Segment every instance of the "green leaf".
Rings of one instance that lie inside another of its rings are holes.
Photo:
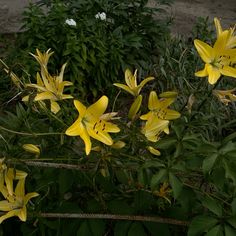
[[[220,203],[213,199],[209,197],[205,197],[202,202],[203,206],[205,207],[218,216],[222,216],[222,207]]]
[[[234,143],[231,141],[229,142],[225,145],[220,148],[219,152],[224,155],[229,152],[235,151],[235,147],[236,147],[235,143]]]
[[[158,160],[150,160],[152,161],[147,161],[143,164],[142,168],[148,168],[152,167],[157,168],[164,167],[164,164],[162,163]]]
[[[225,174],[226,178],[232,179],[234,183],[235,186],[236,184],[236,171],[235,173],[236,166],[235,164],[231,162],[232,163],[228,163],[225,159],[223,162],[225,171]]]
[[[106,226],[105,221],[101,220],[90,220],[89,221],[88,220],[89,226],[93,236],[101,236],[105,235]]]
[[[227,221],[230,225],[236,229],[236,216],[233,216],[228,219],[227,220]]]
[[[174,147],[175,147],[175,145],[177,141],[177,140],[176,138],[166,137],[167,138],[160,139],[157,143],[157,148],[160,149],[167,149],[171,147],[171,146]]]
[[[231,204],[232,211],[233,215],[236,215],[236,198],[234,198]]]
[[[150,235],[151,236],[171,236],[170,229],[169,231],[168,224],[159,224],[155,222],[156,223],[152,222],[143,222],[143,224],[148,231],[149,231]]]
[[[236,234],[236,229],[233,228],[225,224],[224,226],[225,230],[225,236],[235,236]]]
[[[136,235],[141,236],[146,236],[146,234],[143,227],[141,223],[137,222],[133,222],[131,226],[128,233],[128,236],[138,236]]]
[[[127,171],[128,170],[116,170],[115,173],[116,177],[119,182],[123,184],[127,184],[129,179],[129,177]]]
[[[69,170],[61,170],[60,172],[58,181],[59,185],[59,191],[61,195],[62,195],[68,191],[71,187],[73,183],[74,179],[73,176],[73,172]]]
[[[87,219],[86,221],[83,221],[79,228],[79,230],[77,232],[77,236],[86,235],[92,235],[92,233],[89,226]]]
[[[203,173],[205,174],[209,173],[212,169],[218,156],[218,155],[219,154],[215,153],[211,155],[210,156],[205,158],[203,161],[202,170],[203,168]]]
[[[214,227],[210,230],[209,230],[205,236],[225,236],[223,234],[223,230],[221,225],[218,225]]]
[[[119,221],[115,224],[114,231],[114,236],[126,236],[130,227],[130,226],[132,222],[128,221]]]
[[[183,186],[182,182],[172,173],[170,172],[169,174],[169,178],[170,184],[173,190],[173,192],[175,199],[177,199],[182,190]]]
[[[122,200],[114,200],[108,203],[108,209],[112,212],[110,213],[117,214],[131,214],[135,211],[134,210],[126,201]]]
[[[150,182],[151,189],[154,189],[162,180],[162,179],[166,176],[167,172],[165,169],[161,169],[157,174],[153,175],[153,176],[151,180],[151,184]]]
[[[204,232],[208,232],[207,231],[218,223],[218,220],[214,218],[209,216],[201,215],[202,216],[198,216],[193,219],[189,227],[188,234],[188,236],[198,236]]]

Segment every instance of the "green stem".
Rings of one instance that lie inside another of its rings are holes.
[[[20,132],[8,129],[2,126],[0,126],[0,129],[8,132],[21,135],[30,136],[40,136],[55,135],[60,135],[64,133],[58,133],[54,132],[48,133],[34,133]]]

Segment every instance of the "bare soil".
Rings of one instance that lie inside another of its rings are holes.
[[[207,17],[208,15],[211,21],[215,16],[221,19],[223,27],[228,27],[236,23],[236,0],[176,0],[172,6],[166,8],[170,16],[174,17],[174,23],[172,27],[172,32],[175,34],[180,34],[187,35],[191,30],[193,25],[196,23],[197,17]],[[29,0],[0,0],[0,33],[8,33],[19,32],[21,25],[22,13],[24,8],[29,2]],[[150,0],[150,4],[153,5],[157,4],[155,0]],[[31,0],[31,2],[37,2],[37,0]]]

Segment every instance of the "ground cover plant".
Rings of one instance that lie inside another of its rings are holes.
[[[0,212],[0,230],[3,235],[164,235],[223,235],[230,236],[236,234],[236,198],[235,194],[236,176],[235,171],[236,143],[235,96],[236,58],[236,43],[235,28],[222,29],[219,19],[215,18],[215,37],[204,28],[204,22],[200,22],[197,33],[187,42],[182,39],[170,38],[162,42],[164,46],[152,67],[152,73],[143,76],[139,67],[125,68],[122,77],[111,82],[116,92],[114,97],[104,93],[89,99],[72,88],[76,83],[67,72],[71,60],[64,59],[59,66],[53,69],[50,62],[57,61],[61,54],[49,48],[37,48],[28,54],[29,65],[38,65],[33,68],[34,72],[26,69],[25,76],[19,75],[1,59],[2,70],[5,74],[4,81],[11,81],[13,95],[2,107],[0,121],[0,148],[1,152],[0,169]],[[75,24],[68,17],[69,24]],[[101,11],[99,17],[103,17]]]

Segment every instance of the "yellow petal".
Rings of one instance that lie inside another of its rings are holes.
[[[199,40],[195,39],[194,42],[194,44],[200,56],[205,63],[210,63],[214,60],[215,56],[215,53],[212,47],[205,43]]]
[[[25,144],[22,146],[25,151],[35,154],[39,155],[40,154],[40,150],[36,145],[32,144]]]
[[[18,180],[17,187],[16,185],[15,192],[16,196],[19,197],[23,198],[25,194],[25,178]]]
[[[87,108],[86,117],[93,119],[95,117],[99,117],[104,113],[107,108],[108,102],[108,97],[106,96],[102,96],[99,100]]]
[[[13,208],[14,210],[15,204],[11,203],[6,200],[2,200],[1,202],[0,200],[0,211],[11,211]]]
[[[159,95],[160,98],[176,98],[178,94],[177,92],[173,91],[167,91],[165,92],[164,92],[160,94]]]
[[[35,101],[39,101],[48,99],[51,100],[56,98],[54,94],[51,92],[47,91],[47,92],[38,93],[35,97],[34,99]]]
[[[78,118],[65,132],[66,135],[71,136],[78,136],[83,132],[84,128],[83,124],[82,124],[80,119]]]
[[[195,72],[195,76],[200,77],[204,77],[208,76],[207,65],[208,64],[205,64],[204,69],[197,72]]]
[[[126,91],[132,95],[135,96],[135,92],[130,88],[126,85],[118,83],[114,83],[113,85],[115,85],[115,86],[125,90]]]
[[[104,125],[105,123],[104,131],[107,132],[116,133],[120,132],[120,128],[115,124],[111,123],[112,122],[103,121]]]
[[[58,75],[59,82],[62,82],[63,81],[64,71],[67,64],[68,63],[64,63],[61,68],[61,70],[59,76]]]
[[[84,116],[86,112],[86,108],[80,101],[76,100],[74,100],[74,104],[79,113],[79,115],[83,117]]]
[[[156,79],[153,77],[148,77],[144,79],[138,86],[137,96],[139,94],[141,89],[142,89],[144,85],[150,81]]]
[[[128,69],[126,69],[125,74],[125,81],[129,88],[132,89],[136,87],[137,87],[137,83],[136,78],[137,74],[137,70],[135,71],[135,75],[133,75],[131,71]]]
[[[131,106],[128,114],[128,118],[133,120],[135,117],[140,108],[142,101],[142,95],[139,95],[132,104]]]
[[[166,114],[163,119],[170,120],[176,119],[180,117],[180,113],[174,110],[166,109]]]
[[[39,194],[35,192],[31,192],[33,193],[27,193],[24,197],[24,204],[27,205],[28,201],[32,198],[39,196]]]
[[[111,145],[113,144],[113,140],[112,139],[108,133],[103,131],[95,131],[94,129],[88,128],[88,134],[93,138],[107,145]]]
[[[154,110],[159,108],[160,107],[160,103],[158,99],[157,95],[155,91],[151,91],[149,95],[149,97],[148,106],[149,110]]]
[[[141,120],[147,120],[151,117],[149,116],[152,116],[152,112],[149,112],[141,116],[140,117]]]
[[[218,37],[222,32],[222,28],[220,22],[218,18],[214,17],[214,22],[216,30],[217,36]]]
[[[236,68],[234,68],[230,66],[225,66],[221,69],[219,69],[221,74],[223,74],[223,75],[232,77],[236,78]]]
[[[18,214],[20,210],[16,209],[17,210],[12,210],[7,213],[4,215],[0,217],[0,224],[5,220],[11,217],[18,215]]]
[[[151,146],[148,146],[147,148],[150,152],[151,153],[154,155],[159,156],[161,155],[160,151],[156,149]]]
[[[21,221],[25,222],[27,218],[27,212],[25,204],[16,214],[15,212],[16,217],[17,215]]]
[[[86,155],[90,155],[89,154],[91,150],[92,145],[91,142],[90,137],[86,129],[84,128],[83,128],[81,133],[80,136],[82,140],[83,140],[85,145],[85,149]]]
[[[207,70],[209,75],[208,78],[208,82],[213,85],[214,84],[217,82],[221,75],[221,74],[218,68],[216,68],[211,65],[207,65]]]
[[[7,190],[9,194],[9,195],[13,196],[13,181],[15,176],[15,172],[13,168],[9,168],[6,173],[5,176],[5,181]]]

